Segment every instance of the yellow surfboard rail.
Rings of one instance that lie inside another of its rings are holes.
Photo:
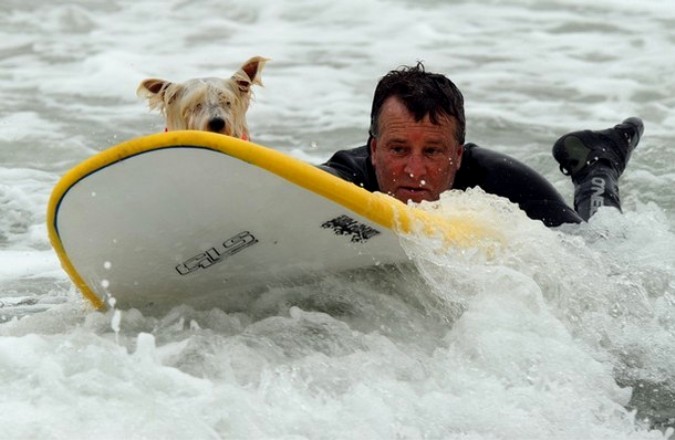
[[[467,220],[457,219],[449,220],[426,211],[405,204],[387,195],[370,192],[307,163],[270,148],[236,138],[208,132],[186,130],[154,134],[132,139],[107,149],[87,159],[67,172],[56,185],[52,192],[48,205],[47,222],[49,238],[64,269],[85,298],[97,309],[104,307],[104,302],[90,288],[77,271],[68,257],[58,233],[56,219],[59,203],[70,188],[86,176],[102,168],[135,155],[154,150],[180,146],[197,147],[211,149],[236,158],[265,170],[334,202],[378,224],[401,234],[420,232],[430,236],[439,236],[448,246],[472,247],[477,239],[497,236],[496,232]]]

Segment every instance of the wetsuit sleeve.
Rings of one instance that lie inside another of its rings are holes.
[[[547,226],[558,226],[564,223],[579,223],[583,221],[579,215],[570,207],[566,203],[558,191],[546,179],[533,169],[511,157],[488,149],[478,147],[472,144],[466,144],[462,165],[456,177],[454,188],[461,189],[478,186],[488,193],[504,197],[517,204],[523,209],[530,218],[540,220]]]

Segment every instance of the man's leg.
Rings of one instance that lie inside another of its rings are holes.
[[[638,117],[631,117],[612,128],[599,131],[584,130],[567,134],[561,137],[553,146],[553,155],[560,165],[561,171],[565,174],[571,176],[575,188],[574,197],[574,208],[583,219],[587,220],[602,206],[611,206],[621,210],[618,181],[628,162],[632,152],[638,144],[644,130],[643,122]]]

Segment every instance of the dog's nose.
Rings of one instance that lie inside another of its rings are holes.
[[[223,118],[217,117],[216,118],[210,119],[208,123],[208,127],[210,131],[217,132],[221,132],[225,125],[225,121]]]

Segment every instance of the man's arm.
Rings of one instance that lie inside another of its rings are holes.
[[[509,156],[471,144],[466,144],[462,165],[456,177],[454,188],[461,189],[478,186],[486,192],[507,198],[521,207],[530,218],[540,220],[548,227],[558,226],[564,223],[579,223],[584,220],[568,205],[558,191],[541,175],[533,169],[519,161]]]

